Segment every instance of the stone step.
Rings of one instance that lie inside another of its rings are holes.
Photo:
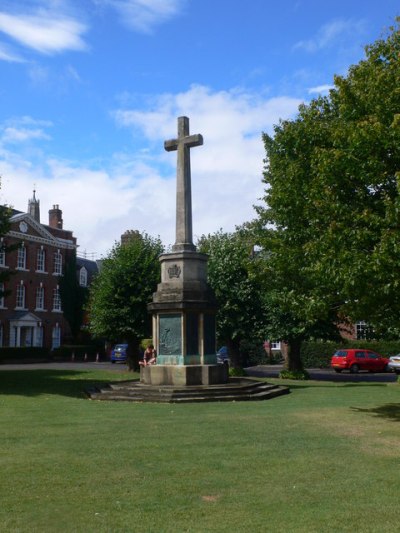
[[[107,385],[114,390],[121,390],[132,387],[144,391],[155,391],[169,393],[172,391],[176,393],[182,392],[186,394],[202,392],[206,391],[215,394],[222,392],[224,393],[228,390],[232,391],[241,390],[250,390],[262,387],[262,386],[273,387],[277,386],[265,382],[254,379],[242,378],[238,380],[233,380],[223,384],[213,385],[194,385],[188,386],[158,385],[152,385],[144,384],[138,381],[120,382]]]
[[[134,381],[119,383],[113,383],[101,388],[93,388],[86,391],[89,398],[99,400],[175,403],[206,402],[217,401],[249,401],[264,400],[276,397],[290,392],[289,388],[258,381],[245,379],[233,380],[225,385],[197,386],[176,387],[172,386],[158,386],[144,385],[138,381]]]

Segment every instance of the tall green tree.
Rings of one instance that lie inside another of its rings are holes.
[[[239,230],[234,233],[225,233],[221,231],[211,235],[202,236],[199,242],[199,248],[201,252],[209,254],[208,269],[208,281],[214,292],[218,303],[217,320],[217,337],[221,343],[228,346],[232,367],[241,368],[246,364],[246,355],[241,349],[242,340],[253,341],[261,345],[263,338],[265,316],[262,305],[261,284],[259,278],[255,273],[258,259],[253,252],[253,240],[249,232]]]
[[[84,316],[84,307],[88,298],[88,288],[80,286],[78,281],[76,263],[76,253],[74,250],[67,258],[63,275],[60,278],[59,284],[63,313],[70,326],[73,341],[76,342],[80,334]]]
[[[8,231],[9,231],[10,227],[11,208],[7,206],[0,206],[0,237],[5,237]],[[3,269],[0,273],[0,283],[4,283],[9,280],[11,274],[15,273],[8,270]],[[4,291],[0,291],[0,297],[4,296],[10,291],[6,291],[2,290]]]
[[[158,258],[163,251],[163,247],[161,241],[146,234],[136,234],[129,241],[122,244],[116,243],[107,258],[103,260],[100,271],[91,285],[88,309],[91,332],[96,336],[106,338],[112,342],[128,342],[129,346],[131,366],[137,367],[139,345],[142,338],[151,336],[151,318],[147,310],[147,305],[150,301],[160,279],[160,266]]]
[[[273,136],[263,135],[266,152],[265,185],[265,206],[258,207],[261,244],[270,254],[266,270],[269,289],[267,296],[276,325],[271,332],[288,341],[292,351],[288,363],[293,369],[300,368],[299,346],[304,339],[317,335],[330,335],[329,324],[344,317],[368,320],[378,331],[399,330],[400,308],[398,265],[400,258],[399,224],[400,158],[400,35],[397,24],[387,36],[366,47],[366,58],[350,68],[347,77],[337,76],[329,96],[316,99],[300,107],[298,116],[294,120],[282,121],[275,127]]]

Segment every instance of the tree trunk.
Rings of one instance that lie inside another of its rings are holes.
[[[231,339],[229,339],[226,343],[228,350],[230,361],[230,366],[233,368],[240,369],[243,367],[242,362],[242,360],[239,347],[240,347],[240,341],[235,341]]]
[[[127,361],[128,367],[130,371],[138,371],[140,367],[139,366],[139,359],[141,358],[140,347],[140,343],[138,339],[131,339],[128,343],[128,354]]]
[[[287,354],[285,362],[285,369],[292,371],[296,371],[303,372],[303,366],[301,358],[301,348],[303,340],[299,338],[295,338],[288,341],[288,347]]]

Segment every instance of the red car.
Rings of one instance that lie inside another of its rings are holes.
[[[384,357],[373,351],[364,349],[342,349],[337,351],[336,351],[331,360],[331,366],[336,372],[340,372],[343,370],[350,370],[351,373],[356,373],[362,370],[367,370],[371,372],[382,372],[387,370],[387,366],[389,362],[388,358]]]

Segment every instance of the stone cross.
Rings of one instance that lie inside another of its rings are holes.
[[[166,151],[177,151],[177,179],[176,202],[176,241],[174,246],[172,247],[173,251],[195,251],[196,249],[193,243],[192,228],[192,212],[191,189],[190,149],[203,144],[203,138],[201,134],[189,135],[189,118],[184,116],[178,118],[178,138],[170,140],[164,141],[164,147]]]

